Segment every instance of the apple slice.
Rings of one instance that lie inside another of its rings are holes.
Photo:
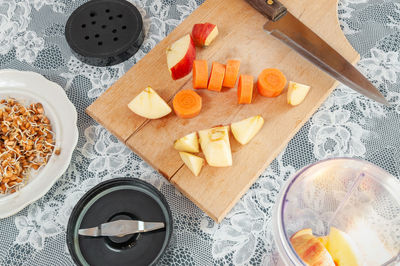
[[[187,75],[192,71],[193,61],[195,60],[196,54],[194,43],[191,36],[187,34],[180,39],[173,43],[166,51],[168,68],[170,72],[172,78],[175,80],[182,78]]]
[[[309,229],[305,229],[299,231],[290,238],[290,242],[298,255],[307,265],[312,266],[336,266],[331,256],[328,251],[320,240],[311,233],[313,232]]]
[[[199,151],[199,146],[198,137],[196,132],[193,132],[175,141],[174,146],[175,149],[179,151],[187,152],[198,153]]]
[[[135,113],[140,116],[150,119],[155,119],[160,118],[169,114],[172,110],[168,105],[151,87],[147,87],[139,94],[128,104],[128,108]]]
[[[357,257],[358,251],[357,247],[350,237],[344,232],[334,227],[331,227],[329,235],[326,238],[325,246],[328,251],[332,257],[337,266],[343,266],[350,265],[355,266],[360,265]]]
[[[218,33],[218,28],[216,25],[209,23],[203,23],[201,24],[195,24],[193,27],[192,32],[192,36],[194,41],[196,45],[200,47],[209,46],[212,41],[217,37]]]
[[[185,164],[192,172],[195,176],[198,176],[204,164],[204,159],[189,153],[185,152],[179,152],[181,158]]]
[[[207,162],[210,166],[221,167],[226,167],[232,165],[232,157],[229,139],[229,126],[222,126],[220,127],[215,127],[210,129],[199,131],[199,135],[201,148],[205,156]]]
[[[299,105],[304,100],[310,89],[310,86],[290,81],[288,87],[288,91],[287,98],[288,104],[292,105],[293,106]]]
[[[259,115],[258,115],[243,120],[238,122],[232,123],[231,126],[231,130],[236,140],[243,145],[247,144],[260,130],[264,123],[264,119]]]
[[[293,239],[302,235],[313,235],[312,233],[312,229],[310,228],[306,228],[308,229],[303,229],[299,231],[292,235],[291,239]]]

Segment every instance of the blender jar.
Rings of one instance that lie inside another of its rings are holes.
[[[282,261],[287,265],[300,265],[304,264],[290,243],[290,237],[299,230],[310,228],[315,232],[323,232],[332,226],[346,233],[353,241],[356,247],[358,261],[360,265],[382,265],[390,261],[395,261],[400,251],[400,183],[396,178],[377,166],[362,160],[346,158],[337,158],[319,162],[304,168],[288,180],[279,195],[275,208],[273,223],[273,232],[278,251]]]

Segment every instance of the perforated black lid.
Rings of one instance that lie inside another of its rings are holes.
[[[137,52],[144,40],[143,23],[141,15],[137,8],[130,3],[124,0],[92,0],[78,7],[71,15],[66,24],[65,33],[67,41],[76,57],[88,64],[99,66],[110,66],[125,61]]]

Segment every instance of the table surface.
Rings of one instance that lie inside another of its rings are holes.
[[[118,177],[137,177],[154,185],[165,195],[172,209],[174,220],[174,231],[171,243],[159,265],[210,265],[214,264],[249,265],[275,265],[277,258],[271,228],[271,213],[277,195],[284,180],[304,166],[322,159],[341,156],[362,158],[379,165],[398,178],[400,174],[400,87],[398,82],[400,71],[400,1],[340,0],[339,9],[339,18],[346,36],[361,56],[358,67],[381,91],[391,103],[392,107],[384,107],[341,85],[332,94],[242,198],[221,224],[216,224],[136,155],[85,114],[84,110],[114,82],[139,60],[199,5],[203,0],[129,0],[139,8],[144,20],[146,38],[139,52],[126,62],[110,67],[95,67],[83,64],[72,55],[64,37],[64,24],[73,10],[86,0],[0,0],[0,67],[37,72],[62,86],[78,111],[79,142],[68,170],[44,197],[13,216],[0,221],[0,265],[73,265],[65,243],[65,234],[68,218],[77,200],[88,190],[102,181]]]

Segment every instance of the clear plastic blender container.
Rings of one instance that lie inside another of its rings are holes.
[[[290,237],[299,230],[310,228],[321,235],[328,233],[331,225],[348,234],[356,246],[360,265],[400,265],[399,257],[400,247],[400,182],[393,176],[377,166],[362,160],[346,158],[337,158],[319,162],[304,168],[288,180],[281,191],[276,204],[273,222],[273,232],[280,258],[285,265],[302,265],[303,263],[290,243]]]

